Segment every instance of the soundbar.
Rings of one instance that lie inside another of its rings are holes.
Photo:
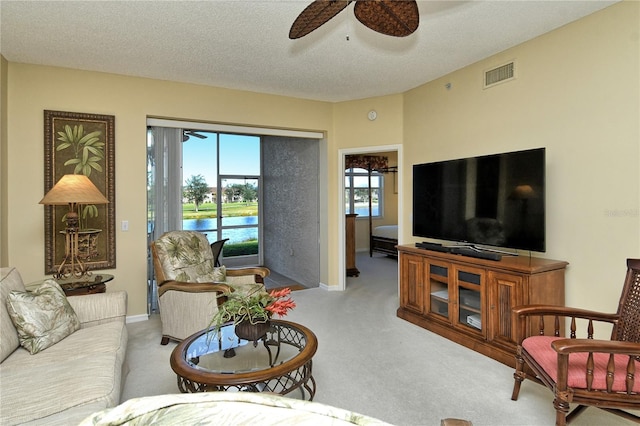
[[[459,254],[465,256],[476,258],[491,260],[499,261],[502,259],[502,255],[498,253],[490,252],[485,252],[476,250],[471,248],[463,247],[449,247],[449,252],[455,254]]]
[[[449,247],[445,247],[438,243],[424,242],[415,243],[416,247],[434,251],[444,252],[446,253],[450,252],[450,248]]]

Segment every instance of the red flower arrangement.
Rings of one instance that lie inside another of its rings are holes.
[[[289,296],[291,292],[291,289],[287,287],[280,290],[273,290],[269,293],[269,297],[273,299],[265,308],[265,309],[273,314],[276,314],[280,316],[285,316],[289,310],[296,307],[295,303]],[[283,298],[288,297],[285,299]]]

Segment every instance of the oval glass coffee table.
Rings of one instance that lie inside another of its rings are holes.
[[[270,329],[263,338],[256,342],[252,342],[238,338],[235,334],[233,324],[224,325],[218,334],[205,329],[183,340],[173,351],[170,358],[171,367],[177,375],[178,387],[182,393],[215,391],[269,392],[312,401],[315,394],[316,384],[312,374],[312,358],[317,349],[317,339],[314,333],[304,326],[288,321],[272,320]]]

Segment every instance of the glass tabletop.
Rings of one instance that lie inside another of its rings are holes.
[[[222,327],[219,334],[212,331],[205,332],[193,340],[186,348],[186,361],[192,367],[201,371],[222,374],[238,374],[265,370],[286,362],[296,357],[305,346],[306,339],[303,332],[293,327],[273,321],[265,337],[256,342],[248,341],[237,337],[234,331],[235,327],[232,323]]]

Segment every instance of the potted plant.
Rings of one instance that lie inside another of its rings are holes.
[[[237,291],[228,291],[219,296],[227,298],[218,308],[211,321],[210,327],[214,331],[213,335],[219,333],[221,327],[229,322],[233,322],[237,336],[243,339],[256,342],[265,335],[270,326],[270,321],[273,314],[283,316],[287,314],[289,310],[295,308],[295,302],[289,297],[291,290],[287,288],[266,292],[261,285],[256,285],[254,289],[245,292]]]

